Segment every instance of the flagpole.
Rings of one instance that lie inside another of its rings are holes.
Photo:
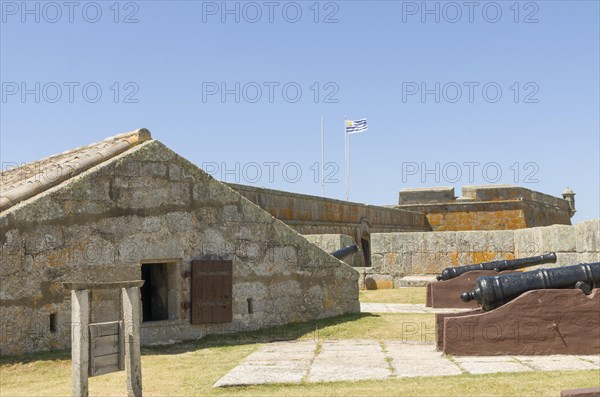
[[[345,148],[345,158],[346,190],[346,199],[348,202],[349,198],[349,141],[346,126],[346,115],[344,118],[344,126]]]
[[[324,120],[322,116],[321,119],[321,144],[322,148],[321,159],[321,178],[322,194],[323,198],[325,195],[325,191],[324,186],[325,188],[324,179],[324,163],[325,159],[324,142]]]
[[[348,145],[347,144],[348,150],[348,171],[347,180],[348,178],[347,185],[346,200],[349,201],[349,189],[350,169],[351,165],[350,156],[350,138],[349,133],[346,133],[347,137]]]

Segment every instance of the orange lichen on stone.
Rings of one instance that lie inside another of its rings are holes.
[[[375,279],[376,289],[390,289],[394,288],[392,280],[384,279]]]
[[[47,256],[48,261],[49,262],[47,262],[49,266],[54,267],[63,266],[64,264],[60,257],[54,254],[51,254]]]
[[[386,270],[391,269],[392,269],[398,253],[392,252],[385,255],[385,262]]]
[[[515,255],[511,252],[504,252],[487,250],[485,251],[473,251],[461,253],[455,252],[451,253],[451,262],[452,266],[460,266],[470,264],[475,264],[499,260],[510,260],[515,258]],[[461,254],[463,258],[462,263],[460,260]]]
[[[450,252],[448,256],[449,256],[450,262],[452,265],[453,266],[457,266],[459,263],[459,253],[455,251],[451,252]]]
[[[502,210],[500,211],[470,212],[434,213],[427,213],[426,215],[429,223],[434,231],[459,231],[482,230],[513,230],[527,227],[524,214],[522,210]]]

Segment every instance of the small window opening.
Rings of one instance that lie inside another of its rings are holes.
[[[49,328],[51,333],[53,333],[57,332],[57,313],[51,313],[49,316]]]
[[[253,312],[253,300],[252,298],[248,298],[247,300],[248,314],[252,314]]]

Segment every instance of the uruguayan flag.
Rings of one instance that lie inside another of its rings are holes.
[[[346,120],[346,133],[350,134],[359,133],[367,130],[367,120],[365,117],[364,119],[354,120]]]

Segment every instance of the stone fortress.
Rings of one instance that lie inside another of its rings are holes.
[[[375,206],[261,188],[221,183],[150,136],[149,130],[142,129],[3,171],[0,192],[0,228],[1,262],[0,273],[0,355],[69,348],[70,300],[63,282],[106,282],[143,279],[142,298],[143,314],[142,343],[162,343],[317,319],[359,311],[358,289],[391,288],[419,284],[422,277],[439,272],[444,267],[494,259],[522,257],[546,251],[557,251],[559,265],[600,260],[599,219],[571,226],[570,218],[575,212],[574,193],[567,189],[562,199],[514,186],[465,186],[459,199],[451,188],[401,190],[398,206]],[[120,308],[116,297],[94,292],[92,322],[113,321]],[[328,253],[355,242],[360,251],[341,262]]]
[[[398,206],[373,206],[319,197],[240,185],[228,184],[242,195],[304,235],[309,240],[329,252],[354,243],[359,247],[359,252],[344,260],[360,273],[360,289],[378,289],[422,285],[445,267],[495,260],[520,258],[552,251],[557,252],[558,262],[551,266],[600,261],[600,220],[590,220],[571,226],[571,218],[575,213],[575,194],[569,187],[563,191],[563,199],[520,187],[506,185],[466,186],[462,188],[462,196],[457,198],[453,187],[406,189],[400,190]]]

